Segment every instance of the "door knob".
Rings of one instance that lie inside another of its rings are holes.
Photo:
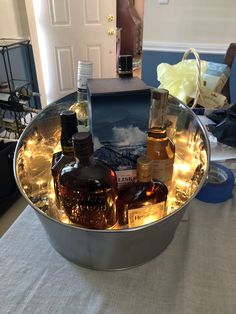
[[[107,16],[108,23],[109,22],[115,21],[114,20],[114,15],[110,14]]]
[[[108,33],[109,36],[113,36],[115,34],[115,30],[112,28],[110,28],[107,33]]]

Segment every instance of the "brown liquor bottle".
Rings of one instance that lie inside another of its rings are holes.
[[[68,110],[61,113],[60,117],[61,125],[61,139],[60,139],[62,151],[53,154],[51,172],[53,177],[54,183],[54,187],[56,199],[56,203],[57,207],[60,207],[60,192],[58,182],[58,177],[61,170],[65,165],[73,161],[74,161],[74,153],[72,141],[72,135],[77,133],[77,122],[76,113],[72,111]]]
[[[152,102],[150,110],[149,123],[148,135],[147,140],[147,155],[153,162],[153,167],[152,178],[155,180],[159,180],[163,182],[170,188],[173,171],[173,167],[175,155],[175,145],[173,141],[168,137],[165,124],[166,122],[166,107],[168,99],[168,91],[164,89],[154,89],[152,93]]]
[[[125,225],[129,227],[129,228],[141,226],[158,220],[165,216],[166,210],[166,203],[168,191],[167,187],[163,183],[159,181],[153,182],[151,178],[152,172],[152,161],[146,156],[140,156],[137,161],[137,182],[134,183],[126,187],[119,191],[118,203],[119,215],[119,221],[120,225]]]
[[[75,162],[68,165],[62,169],[59,177],[61,197],[65,212],[70,220],[84,228],[97,229],[108,229],[113,227],[117,222],[116,206],[117,196],[117,181],[115,172],[106,164],[93,157],[93,144],[92,137],[90,132],[80,132],[72,136],[75,156]]]

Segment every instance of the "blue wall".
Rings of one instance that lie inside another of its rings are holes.
[[[142,78],[145,83],[149,85],[154,87],[158,87],[159,83],[157,80],[157,70],[156,72],[157,67],[160,63],[164,63],[175,64],[181,61],[183,56],[183,52],[173,52],[151,51],[147,51],[143,50],[142,71]],[[236,102],[236,62],[234,62],[233,66],[231,71],[230,82],[231,102]],[[201,53],[200,56],[201,60],[223,63],[224,55],[220,54],[205,54]],[[194,58],[194,55],[189,55],[189,58]]]

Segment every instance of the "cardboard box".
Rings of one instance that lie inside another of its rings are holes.
[[[202,74],[202,78],[204,82],[206,88],[210,89],[212,91],[219,93],[221,92],[224,86],[229,78],[230,74],[230,70],[228,66],[225,64],[218,63],[212,62],[208,62],[207,65],[207,70]]]
[[[206,70],[202,74],[203,85],[205,85],[201,87],[201,93],[202,97],[199,97],[198,101],[198,105],[204,106],[203,110],[201,107],[200,109],[196,108],[194,110],[196,114],[208,114],[217,109],[222,108],[226,103],[227,105],[227,100],[225,96],[221,94],[222,90],[230,76],[230,71],[229,67],[225,64],[218,63],[214,62],[209,62],[205,61],[207,65]],[[196,94],[195,90],[188,99],[188,103],[192,102]]]
[[[136,174],[136,161],[139,156],[146,153],[146,145],[148,124],[151,95],[151,89],[143,81],[138,78],[123,79],[119,78],[113,78],[109,79],[92,79],[88,80],[88,95],[90,124],[96,150],[95,155],[101,159],[109,163],[117,173],[119,186],[124,183],[135,180]]]

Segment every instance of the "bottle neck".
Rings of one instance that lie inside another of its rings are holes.
[[[137,180],[142,183],[146,183],[151,181],[152,179],[152,161],[146,156],[142,156],[137,159]]]
[[[151,176],[147,176],[140,174],[136,176],[138,177],[137,178],[138,182],[142,183],[146,183],[151,182]]]
[[[77,93],[77,101],[79,102],[83,101],[87,101],[87,89],[84,89],[78,88]]]
[[[77,124],[73,124],[75,123],[71,124],[65,125],[62,127],[61,134],[61,145],[63,153],[73,153],[73,148],[72,137],[77,131]]]
[[[63,154],[63,155],[68,156],[72,156],[74,155],[74,151],[72,143],[71,144],[70,146],[61,146]]]
[[[165,103],[160,101],[161,100],[153,99],[152,102],[150,110],[149,125],[149,129],[157,129],[164,130],[166,129],[165,125],[166,121],[166,105]]]
[[[148,136],[154,138],[159,139],[163,139],[167,137],[166,128],[156,127],[152,128],[151,127],[148,131]]]
[[[81,165],[86,165],[90,164],[90,161],[94,151],[93,147],[93,143],[92,139],[91,134],[90,132],[79,132],[74,135],[73,138],[74,155],[77,161],[78,159]]]
[[[78,157],[80,156],[75,156],[75,158],[76,162],[83,166],[88,166],[90,165],[92,161],[92,157],[90,156],[86,156]]]

